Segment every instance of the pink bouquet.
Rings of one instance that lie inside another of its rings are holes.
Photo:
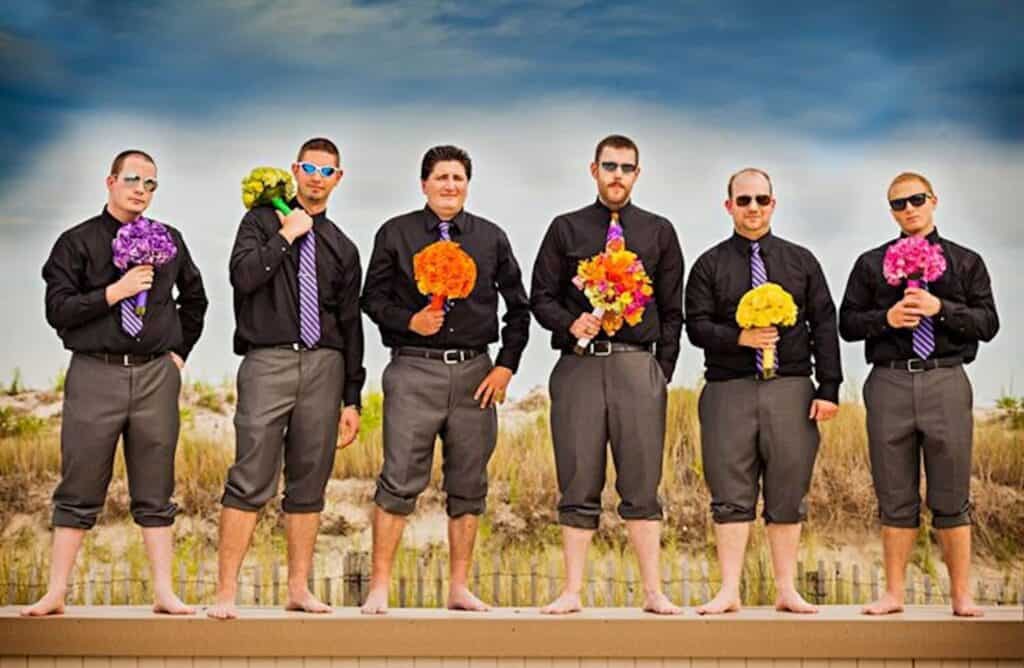
[[[883,259],[883,274],[888,284],[897,286],[906,279],[908,287],[919,288],[921,281],[934,282],[945,272],[947,264],[940,245],[929,243],[926,239],[919,237],[906,237],[889,246]]]

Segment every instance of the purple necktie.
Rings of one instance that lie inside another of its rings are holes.
[[[143,323],[140,317],[135,313],[135,297],[133,296],[122,300],[120,304],[122,329],[128,334],[133,337],[137,336],[143,327]]]
[[[922,316],[918,325],[914,329],[912,335],[912,346],[914,354],[920,359],[925,360],[933,353],[935,348],[934,327],[931,316]],[[921,288],[927,291],[927,284],[921,282]]]
[[[439,236],[441,241],[451,241],[450,228],[451,224],[450,221],[441,221],[439,224]],[[452,300],[445,300],[443,308],[445,313],[449,312],[453,305]]]
[[[759,243],[755,241],[751,243],[751,284],[752,288],[756,288],[766,283],[768,279],[765,265],[761,256]],[[763,350],[759,348],[755,349],[756,357],[756,365],[758,373],[763,373]],[[778,356],[776,354],[773,359],[775,366],[777,367]]]
[[[300,330],[300,339],[307,348],[312,348],[320,341],[321,331],[319,310],[316,265],[316,257],[315,234],[312,227],[304,236],[299,249],[299,268],[298,275]]]

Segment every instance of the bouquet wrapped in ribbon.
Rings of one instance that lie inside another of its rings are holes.
[[[253,169],[246,178],[242,180],[242,198],[244,206],[248,209],[258,206],[272,206],[286,216],[291,213],[291,209],[286,202],[295,196],[295,186],[291,174],[287,171],[271,167],[258,167]]]
[[[767,282],[746,292],[741,299],[736,312],[736,322],[743,329],[779,326],[790,326],[796,323],[798,310],[792,295],[775,283]],[[775,375],[776,362],[774,346],[762,350],[762,376],[769,379]]]
[[[644,270],[643,263],[636,254],[625,249],[620,230],[618,240],[610,238],[604,251],[587,260],[580,261],[572,283],[585,294],[593,309],[592,314],[602,320],[602,329],[612,337],[625,323],[633,327],[641,321],[647,304],[652,300],[653,290],[651,280]],[[580,355],[590,343],[590,339],[579,339],[574,350]]]
[[[926,239],[918,237],[906,237],[889,246],[886,251],[883,262],[883,275],[889,285],[897,286],[905,280],[908,287],[919,288],[922,281],[932,282],[938,279],[946,270],[946,260],[940,245],[929,243]]]
[[[473,290],[477,276],[477,268],[473,259],[455,241],[438,241],[428,245],[413,256],[414,279],[420,292],[431,297],[431,309],[441,310],[447,300],[467,297]]]
[[[113,263],[123,272],[135,266],[148,265],[159,267],[173,260],[177,253],[177,248],[171,235],[164,225],[154,220],[140,216],[132,222],[121,225],[112,243]],[[135,295],[135,313],[141,317],[147,311],[148,289]]]

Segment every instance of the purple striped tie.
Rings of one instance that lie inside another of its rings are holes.
[[[439,224],[439,235],[441,241],[451,241],[450,229],[451,223],[448,221],[441,221]],[[443,308],[445,313],[449,312],[453,305],[452,300],[445,300]]]
[[[760,253],[760,244],[756,241],[751,243],[751,284],[752,288],[758,287],[767,282],[767,275],[766,268]],[[763,372],[763,350],[758,347],[755,351],[756,355],[756,366],[759,373]],[[773,359],[777,366],[777,354]]]
[[[122,300],[120,304],[122,329],[128,334],[133,337],[137,336],[143,327],[143,323],[140,317],[135,313],[135,297],[133,296]]]
[[[918,325],[914,328],[912,336],[912,346],[914,354],[920,359],[925,360],[933,353],[935,348],[934,327],[932,318],[928,316],[923,316],[920,320]],[[923,290],[927,290],[927,284],[922,282],[921,287]]]
[[[300,339],[307,348],[312,348],[320,341],[321,331],[319,308],[316,263],[316,255],[315,234],[312,227],[304,236],[300,246],[298,279],[299,295]]]

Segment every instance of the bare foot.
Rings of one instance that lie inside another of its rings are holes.
[[[195,609],[185,604],[171,591],[166,593],[157,593],[154,602],[152,609],[154,613],[162,614],[181,615],[191,615],[195,614]]]
[[[455,610],[485,612],[491,610],[490,606],[483,602],[465,587],[459,587],[450,590],[447,605],[448,609]]]
[[[556,600],[541,608],[540,611],[543,614],[567,614],[581,611],[582,607],[580,597],[578,593],[563,592]]]
[[[873,615],[883,615],[903,612],[903,600],[887,592],[877,600],[862,609],[862,614]]]
[[[363,614],[371,615],[386,614],[388,611],[388,589],[386,588],[372,589],[369,593],[365,602],[359,611]]]
[[[64,592],[47,592],[43,597],[33,605],[24,608],[19,612],[23,616],[42,616],[63,614],[65,610]]]
[[[696,611],[699,615],[716,614],[721,614],[729,612],[738,612],[741,608],[741,603],[738,591],[723,588],[712,600],[698,607]]]
[[[682,608],[672,603],[664,593],[659,592],[645,594],[645,600],[643,608],[644,611],[663,615],[676,615],[682,613]]]
[[[321,614],[333,612],[332,607],[318,600],[307,588],[303,590],[289,594],[289,598],[285,606],[285,610]]]
[[[239,615],[238,609],[234,603],[233,596],[231,599],[218,601],[212,606],[207,609],[207,616],[211,618],[223,620],[236,619]]]
[[[817,606],[809,603],[795,590],[780,592],[775,603],[775,608],[777,611],[798,613],[803,614],[813,614],[819,611]]]
[[[971,597],[968,595],[961,598],[954,598],[952,604],[953,612],[955,616],[972,617],[983,617],[984,613],[981,607],[976,605]]]

